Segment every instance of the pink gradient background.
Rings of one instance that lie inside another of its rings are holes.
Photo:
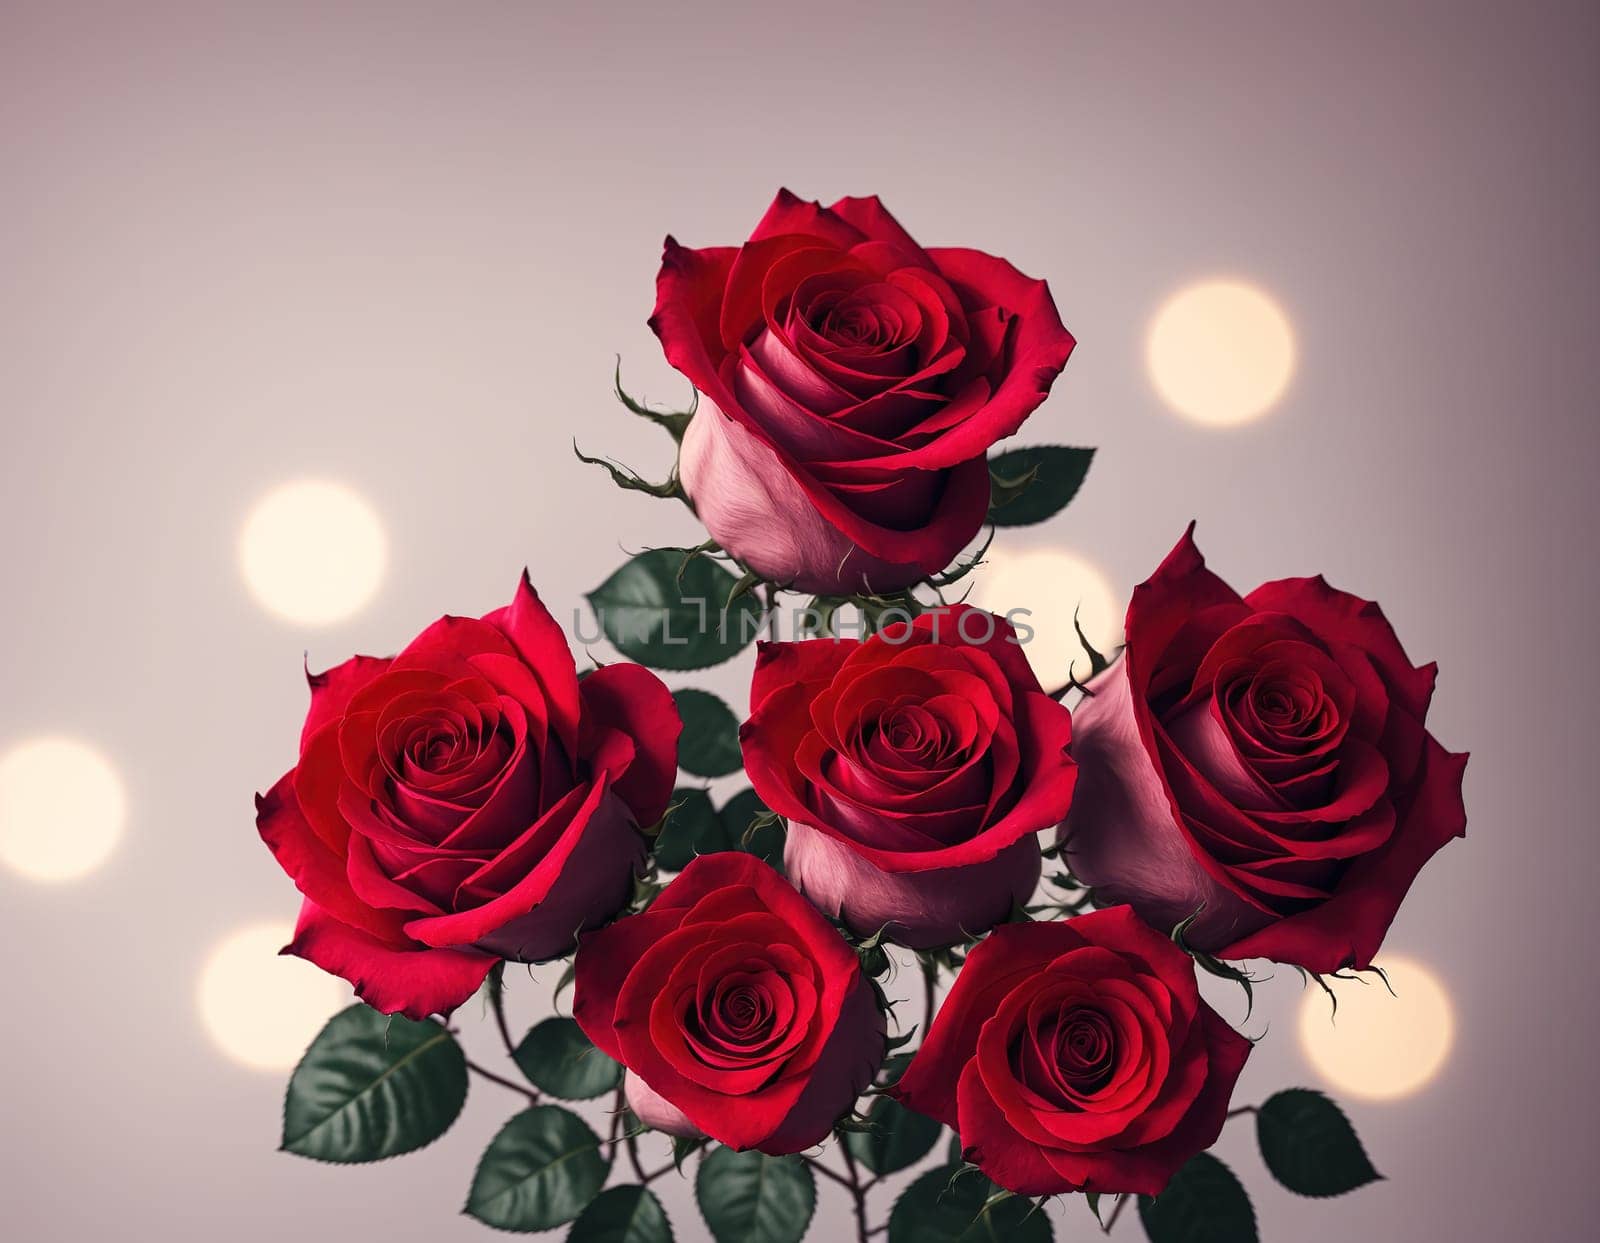
[[[523,564],[564,618],[628,548],[690,537],[686,514],[612,489],[570,455],[572,436],[656,475],[669,461],[664,440],[608,398],[613,352],[635,389],[662,400],[684,392],[644,325],[663,233],[697,246],[741,239],[780,183],[813,197],[879,192],[918,238],[984,247],[1049,280],[1081,348],[1023,438],[1100,445],[1091,481],[1064,519],[1011,537],[1014,546],[1062,541],[1095,557],[1123,592],[1152,568],[1192,516],[1214,565],[1238,585],[1308,571],[1381,600],[1414,655],[1443,666],[1433,725],[1449,747],[1469,750],[1470,835],[1426,869],[1388,944],[1437,968],[1459,1010],[1454,1059],[1421,1096],[1348,1108],[1386,1182],[1339,1201],[1308,1204],[1270,1185],[1247,1128],[1230,1128],[1220,1150],[1252,1188],[1266,1240],[1583,1238],[1595,1224],[1594,736],[1596,394],[1600,379],[1600,10],[1590,3],[570,5],[34,4],[0,8],[0,418],[4,418],[0,745],[50,729],[96,738],[124,771],[133,809],[126,842],[103,870],[75,886],[40,888],[0,873],[8,1020],[0,1037],[0,1232],[18,1240],[493,1238],[458,1215],[476,1158],[515,1100],[478,1083],[456,1129],[426,1153],[355,1170],[276,1155],[282,1077],[238,1069],[213,1050],[194,1013],[194,979],[209,948],[240,923],[291,916],[295,898],[251,829],[250,797],[290,764],[305,694],[298,669],[397,646],[439,612],[480,613],[508,599]],[[1196,429],[1161,409],[1142,370],[1143,327],[1164,294],[1216,272],[1250,277],[1282,299],[1302,341],[1299,376],[1276,415],[1232,433]],[[380,508],[391,539],[391,571],[375,604],[349,623],[304,633],[264,615],[239,581],[234,540],[252,498],[302,474],[347,480]],[[1273,1029],[1246,1069],[1240,1100],[1315,1079],[1293,1039],[1299,983],[1282,973],[1257,1008]],[[826,1187],[810,1240],[844,1238],[848,1208]],[[701,1238],[687,1183],[666,1182],[679,1240]],[[691,680],[739,699],[748,664]],[[491,1059],[492,1035],[468,1007],[469,1046]],[[534,1016],[541,988],[523,983],[512,998],[520,1020]],[[1094,1233],[1073,1203],[1058,1238]]]

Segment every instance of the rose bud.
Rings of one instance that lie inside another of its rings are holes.
[[[784,859],[786,873],[808,898],[863,937],[884,930],[886,938],[916,949],[953,944],[986,931],[1032,895],[1042,867],[1036,832],[1058,823],[1071,801],[1076,769],[1068,755],[1071,715],[1041,690],[1009,622],[965,605],[888,626],[866,641],[824,639],[761,644],[751,690],[752,716],[740,730],[747,773],[764,804],[789,821]]]
[[[638,828],[659,822],[673,789],[680,722],[669,692],[653,674],[635,665],[610,665],[579,681],[565,637],[524,576],[513,603],[480,619],[444,617],[392,659],[357,657],[310,680],[312,696],[296,766],[256,802],[259,834],[306,898],[294,939],[286,950],[352,982],[361,998],[380,1011],[417,1018],[451,1011],[475,991],[498,960],[541,961],[568,952],[579,930],[607,921],[627,902],[646,847]]]
[[[1169,939],[1146,926],[1125,906],[1058,921],[1004,925],[971,951],[909,1068],[892,1091],[902,1103],[957,1130],[965,1157],[1001,1186],[1022,1196],[1074,1192],[1159,1194],[1177,1168],[1217,1140],[1250,1045],[1199,997],[1192,960]]]
[[[680,1136],[707,1135],[730,1147],[777,1155],[802,1151],[821,1141],[871,1081],[885,1054],[885,1024],[873,990],[846,940],[770,866],[750,854],[731,852],[700,856],[690,862],[645,911],[582,937],[576,963],[573,1016],[598,1048],[627,1067],[626,1096],[638,1117],[649,1125]]]
[[[1126,648],[1119,661],[1090,684],[1092,695],[1077,706],[1074,753],[1082,774],[1072,811],[1059,833],[1072,873],[1110,902],[1127,902],[1156,927],[1169,928],[1199,912],[1184,934],[1187,946],[1227,958],[1264,957],[1321,973],[1369,966],[1399,905],[1425,861],[1466,827],[1461,788],[1466,756],[1445,751],[1424,728],[1437,669],[1413,666],[1379,606],[1335,589],[1319,578],[1272,581],[1242,598],[1204,565],[1191,529],[1152,577],[1134,591],[1126,618]]]
[[[683,485],[709,533],[751,570],[800,591],[839,595],[896,591],[946,567],[982,526],[991,495],[986,450],[1015,431],[1045,397],[1074,347],[1045,284],[978,250],[920,247],[875,198],[844,198],[827,209],[782,191],[743,246],[690,250],[667,238],[651,324],[670,362],[703,394],[682,443],[679,467]]]

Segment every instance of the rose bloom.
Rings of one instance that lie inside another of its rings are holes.
[[[610,665],[579,681],[565,638],[525,577],[512,604],[479,619],[445,617],[428,628],[394,659],[358,657],[310,679],[312,697],[296,766],[256,802],[259,834],[306,898],[290,952],[350,981],[369,1006],[415,1018],[451,1010],[472,994],[499,960],[537,961],[567,953],[579,930],[605,921],[626,903],[646,849],[639,827],[658,822],[673,791],[680,720],[668,691],[654,675],[636,665]]]
[[[1069,755],[1071,714],[1042,691],[1008,622],[980,610],[958,605],[890,626],[865,641],[823,639],[761,644],[751,690],[752,716],[740,730],[747,773],[764,804],[788,820],[784,870],[804,894],[863,936],[885,929],[887,938],[917,949],[946,945],[986,931],[1032,894],[1042,867],[1036,832],[1058,823],[1071,802],[1076,770]]]
[[[1023,1196],[1070,1192],[1159,1194],[1177,1168],[1217,1140],[1250,1045],[1199,997],[1192,960],[1169,939],[1145,925],[1125,906],[1057,922],[1011,924],[999,928],[970,953],[909,1068],[892,1091],[901,1102],[957,1130],[965,1157],[1001,1186]]]
[[[1075,710],[1080,789],[1060,835],[1073,873],[1108,901],[1131,903],[1146,920],[1167,928],[1198,912],[1185,943],[1227,958],[1265,957],[1319,972],[1368,967],[1417,872],[1440,847],[1466,830],[1461,785],[1466,756],[1449,753],[1424,729],[1436,667],[1414,667],[1377,605],[1335,589],[1319,578],[1272,581],[1242,598],[1204,566],[1190,530],[1153,576],[1135,591],[1126,617],[1126,651]]]
[[[771,867],[752,855],[732,852],[700,856],[690,862],[645,911],[583,937],[577,957],[573,1016],[597,1047],[628,1068],[624,1087],[630,1107],[646,1125],[677,1135],[711,1137],[731,1147],[778,1155],[805,1150],[825,1138],[876,1073],[885,1053],[885,1024],[872,988],[845,939]]]
[[[845,198],[825,209],[782,190],[743,246],[688,250],[667,237],[652,325],[670,362],[704,394],[682,443],[679,467],[683,484],[709,534],[747,566],[774,582],[817,594],[891,593],[945,568],[982,526],[991,494],[985,453],[1041,404],[1073,348],[1045,284],[978,250],[920,247],[875,198]]]

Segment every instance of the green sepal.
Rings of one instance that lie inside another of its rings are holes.
[[[996,535],[996,529],[991,525],[983,542],[965,561],[960,561],[946,570],[923,580],[928,586],[936,591],[944,587],[953,585],[969,575],[984,563],[985,556]],[[940,597],[942,602],[943,597],[941,592]]]
[[[1246,1022],[1253,1011],[1253,978],[1244,970],[1188,945],[1185,938],[1188,930],[1204,911],[1206,904],[1202,902],[1201,906],[1175,926],[1170,934],[1173,942],[1193,959],[1198,967],[1210,975],[1237,983],[1242,987],[1247,999]]]
[[[653,848],[653,856],[660,868],[670,872],[680,871],[694,858],[700,855],[733,849],[733,843],[721,818],[716,811],[706,790],[696,787],[680,787],[673,792],[673,800],[663,820]]]
[[[933,1148],[943,1128],[937,1120],[917,1112],[888,1096],[878,1096],[868,1109],[863,1130],[845,1136],[844,1142],[858,1162],[874,1175],[883,1176],[905,1169],[919,1161]]]
[[[672,1136],[671,1141],[674,1169],[681,1174],[683,1162],[689,1156],[705,1147],[709,1141],[705,1136],[695,1137]]]
[[[660,484],[650,482],[626,466],[607,459],[588,456],[582,452],[575,439],[572,446],[578,459],[586,464],[597,465],[606,469],[615,484],[625,490],[640,492],[661,499],[684,498],[685,494],[675,468],[669,474],[668,478]]]
[[[681,443],[687,427],[698,407],[699,391],[691,388],[691,405],[687,411],[657,411],[631,396],[623,389],[620,376],[620,355],[618,355],[614,375],[614,392],[616,397],[629,411],[662,427],[670,434],[676,443]]]
[[[736,848],[758,856],[780,873],[783,869],[783,853],[786,835],[782,820],[762,804],[754,790],[747,787],[731,797],[718,813],[726,833]]]

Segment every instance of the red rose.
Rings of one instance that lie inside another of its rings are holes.
[[[659,821],[673,789],[680,722],[670,695],[654,674],[633,665],[608,665],[579,682],[566,640],[525,577],[513,603],[478,620],[445,616],[392,659],[357,657],[310,680],[312,696],[296,766],[256,803],[259,833],[306,898],[294,940],[287,950],[349,980],[368,1005],[414,1018],[452,1010],[473,993],[500,958],[535,961],[566,953],[580,929],[607,920],[627,901],[645,846],[637,827]]]
[[[785,870],[802,892],[864,936],[886,927],[889,938],[916,949],[946,945],[987,930],[1033,893],[1041,868],[1036,832],[1057,823],[1071,802],[1075,771],[1067,750],[1071,735],[1070,713],[1041,690],[1009,623],[980,610],[959,606],[925,613],[910,624],[892,624],[865,641],[830,640],[761,644],[751,691],[752,716],[740,731],[748,776],[765,805],[789,820]]]
[[[1200,999],[1190,957],[1122,906],[1055,922],[1003,925],[971,952],[894,1095],[905,1104],[958,1130],[965,1157],[1002,1187],[1029,1196],[1072,1192],[1159,1194],[1178,1167],[1216,1141],[1251,1045]]]
[[[1128,902],[1148,921],[1167,928],[1200,911],[1186,935],[1188,945],[1229,958],[1264,957],[1323,973],[1370,964],[1401,901],[1426,860],[1466,828],[1461,786],[1466,756],[1447,753],[1424,728],[1437,670],[1413,667],[1379,606],[1332,588],[1319,577],[1271,582],[1242,598],[1205,567],[1190,530],[1150,580],[1135,590],[1126,619],[1126,651],[1075,710],[1080,788],[1061,835],[1073,873],[1111,901]]]
[[[767,864],[749,854],[721,852],[693,859],[645,911],[582,938],[577,958],[573,1015],[596,1046],[628,1068],[626,1095],[637,1115],[649,1125],[680,1135],[708,1135],[731,1147],[780,1154],[802,1151],[823,1139],[871,1080],[885,1055],[885,1020],[853,950],[833,927]]]
[[[680,476],[702,522],[723,547],[766,578],[804,591],[831,594],[895,591],[946,567],[982,526],[991,495],[985,452],[1014,431],[1043,400],[1073,347],[1045,284],[978,250],[921,248],[875,198],[844,198],[828,209],[781,192],[744,246],[689,250],[667,238],[652,323],[669,361],[705,395],[681,445]]]

